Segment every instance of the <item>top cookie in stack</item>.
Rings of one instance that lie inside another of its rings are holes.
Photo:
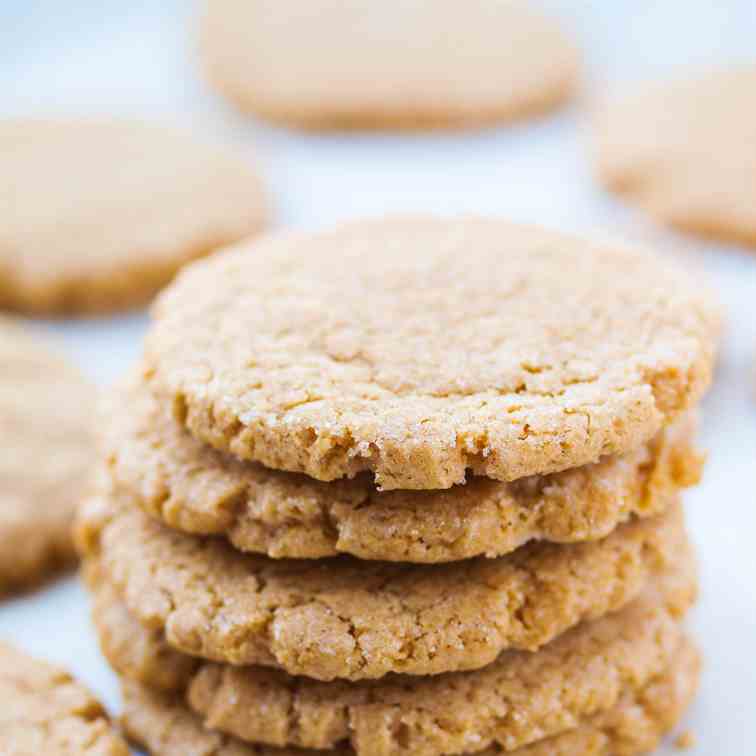
[[[243,459],[329,481],[370,470],[379,489],[438,489],[464,483],[467,472],[503,481],[556,472],[634,450],[701,397],[710,377],[717,320],[695,283],[663,263],[637,251],[583,241],[491,220],[440,221],[404,219],[357,224],[309,238],[297,235],[274,238],[252,248],[243,247],[190,270],[161,298],[147,345],[147,363],[152,386],[196,438]]]
[[[180,751],[155,735],[165,718],[217,731],[219,753],[245,753],[243,742],[375,754],[497,753],[538,743],[546,750],[599,739],[627,754],[648,748],[676,721],[695,687],[697,659],[678,622],[695,595],[695,572],[678,502],[680,489],[697,481],[701,462],[692,445],[693,410],[710,381],[719,322],[717,309],[685,273],[643,251],[482,219],[403,218],[350,224],[329,233],[281,235],[231,249],[186,270],[156,305],[141,374],[126,381],[112,397],[103,441],[106,472],[102,495],[82,511],[79,539],[96,599],[95,617],[104,650],[117,670],[132,681],[125,687],[131,734],[161,754]]]

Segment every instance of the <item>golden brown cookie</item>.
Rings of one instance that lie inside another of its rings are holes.
[[[69,314],[111,311],[144,303],[188,261],[262,230],[268,212],[259,180],[242,156],[206,143],[185,130],[134,121],[100,120],[18,120],[0,121],[0,308],[47,314]]]
[[[76,561],[71,531],[76,506],[87,493],[94,448],[91,425],[91,408],[93,389],[75,369],[15,321],[0,318],[0,495],[0,595],[30,586]]]
[[[571,97],[577,85],[578,53],[556,23],[528,4],[514,0],[473,0],[462,6],[452,0],[437,0],[433,3],[375,3],[368,0],[280,0],[274,3],[257,0],[207,0],[201,31],[202,57],[210,82],[240,110],[297,127],[312,129],[349,128],[430,128],[469,127],[541,114]]]
[[[658,745],[661,738],[675,726],[686,710],[698,686],[700,659],[694,646],[686,639],[669,669],[635,694],[624,694],[612,709],[580,720],[579,727],[507,752],[513,756],[629,756],[651,751]],[[249,744],[237,739],[205,728],[181,699],[173,695],[156,692],[129,680],[123,683],[124,710],[123,723],[129,735],[153,753],[163,756],[306,756],[354,756],[354,750],[341,746],[329,751],[317,751]],[[479,756],[493,756],[504,752],[495,746],[478,752]]]
[[[79,521],[80,546],[122,595],[129,610],[147,627],[164,630],[169,644],[188,654],[236,664],[262,664],[323,680],[375,678],[391,672],[421,675],[485,666],[506,648],[536,649],[577,623],[618,609],[636,597],[650,579],[666,571],[689,550],[679,504],[662,516],[629,522],[599,542],[559,545],[540,543],[527,545],[507,556],[492,560],[482,558],[444,565],[410,565],[339,558],[334,560],[276,560],[239,553],[221,540],[194,537],[170,531],[138,510],[125,508],[106,497],[90,500]]]
[[[681,573],[640,598],[620,612],[574,629],[537,653],[508,652],[483,670],[420,678],[393,676],[381,681],[321,683],[258,667],[240,668],[202,663],[190,680],[185,699],[206,728],[250,742],[282,747],[337,748],[348,743],[359,756],[418,756],[475,752],[494,745],[510,750],[577,728],[589,717],[609,713],[626,697],[635,698],[679,663],[680,655],[690,654],[678,617],[690,602],[692,578]],[[126,663],[118,670],[130,677],[132,668]]]
[[[95,560],[85,560],[83,571],[91,593],[92,617],[103,654],[112,666],[119,674],[144,684],[151,688],[167,691],[179,691],[185,689],[202,661],[174,650],[166,641],[162,629],[144,627],[127,609],[120,594],[108,581]]]
[[[125,743],[113,730],[101,705],[86,688],[78,683],[64,670],[28,656],[5,643],[0,641],[0,752],[5,756],[30,756],[34,754],[48,756],[128,756],[129,751]]]
[[[204,728],[201,722],[177,696],[161,693],[127,680],[122,683],[122,693],[124,707],[121,722],[128,737],[137,745],[153,756],[354,756],[348,748],[340,748],[327,752],[290,748],[281,749],[262,745],[249,744],[236,739]]]
[[[101,424],[109,473],[124,501],[139,507],[172,528],[201,535],[224,534],[238,550],[266,553],[275,558],[319,558],[345,553],[364,559],[426,563],[452,561],[484,554],[493,557],[505,554],[532,540],[571,542],[600,539],[632,515],[650,516],[665,511],[676,498],[681,487],[698,482],[702,460],[692,447],[693,418],[687,417],[635,451],[572,470],[505,483],[478,477],[447,491],[405,491],[377,492],[369,476],[323,484],[300,474],[280,472],[218,452],[194,439],[137,381],[131,381],[109,395]]]
[[[610,189],[622,195],[666,224],[707,237],[756,246],[756,110],[756,65],[744,65],[727,69],[714,70],[684,79],[653,84],[633,95],[606,104],[597,115],[595,126],[595,146],[599,178]]]
[[[701,284],[680,269],[635,248],[587,241],[497,220],[474,218],[451,220],[406,217],[354,223],[316,235],[284,234],[230,250],[188,268],[159,299],[148,339],[146,375],[154,392],[199,439],[242,458],[328,480],[372,470],[381,489],[446,488],[465,481],[466,471],[505,481],[564,470],[635,450],[699,399],[710,381],[720,316]]]

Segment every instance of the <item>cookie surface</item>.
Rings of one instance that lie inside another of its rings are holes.
[[[516,756],[628,756],[652,751],[682,717],[697,689],[700,665],[699,653],[686,641],[669,669],[636,694],[624,694],[615,707],[599,714],[582,719],[576,728],[507,752]],[[205,729],[201,721],[179,697],[151,690],[127,680],[122,686],[124,702],[124,725],[130,736],[154,753],[164,756],[198,756],[208,754],[215,756],[354,756],[354,751],[346,747],[339,747],[326,752],[292,748],[281,749],[268,746],[250,744],[233,737]],[[481,756],[493,756],[504,752],[496,746],[477,752]]]
[[[595,126],[596,151],[599,177],[608,188],[622,195],[663,222],[680,229],[708,237],[756,247],[756,188],[753,177],[756,172],[756,66],[743,66],[703,73],[699,77],[656,84],[638,93],[605,105],[597,116]]]
[[[159,298],[146,344],[146,373],[153,391],[199,439],[239,457],[327,481],[371,470],[382,490],[445,488],[465,481],[466,471],[505,481],[572,468],[636,449],[655,435],[663,425],[697,402],[709,382],[719,326],[718,308],[685,272],[637,249],[587,241],[492,219],[395,218],[358,222],[316,235],[287,234],[240,246],[192,266]]]
[[[122,724],[129,738],[148,753],[161,756],[353,756],[349,749],[341,748],[328,752],[291,748],[281,749],[269,746],[249,744],[234,738],[204,728],[201,721],[178,697],[160,693],[130,681],[124,681],[122,685],[123,711]]]
[[[0,319],[0,484],[0,595],[29,587],[55,572],[74,563],[75,555],[71,532],[76,506],[86,494],[94,452],[94,443],[89,412],[94,390],[75,369],[15,321]]]
[[[531,544],[496,560],[479,559],[445,565],[409,565],[340,559],[323,561],[277,560],[242,554],[218,539],[203,539],[170,531],[139,511],[125,508],[103,496],[85,506],[79,524],[80,548],[96,561],[103,574],[122,593],[129,610],[146,626],[164,630],[169,643],[184,653],[236,664],[264,664],[322,680],[376,678],[393,671],[420,675],[484,666],[506,648],[536,649],[578,622],[616,610],[633,599],[651,578],[660,574],[689,549],[678,505],[662,516],[626,523],[603,540],[582,544]]]
[[[275,558],[318,558],[347,553],[363,559],[430,563],[459,560],[483,554],[492,557],[507,554],[530,540],[570,542],[600,539],[632,515],[650,516],[665,511],[676,498],[680,487],[696,483],[702,462],[691,445],[695,422],[689,416],[634,452],[561,473],[506,483],[478,477],[448,491],[414,492],[377,492],[369,477],[323,483],[298,474],[280,472],[218,452],[193,438],[137,381],[131,381],[110,394],[103,410],[104,451],[111,477],[124,501],[139,507],[172,528],[195,534],[223,534],[239,550],[265,553]]]
[[[0,641],[0,751],[6,756],[28,756],[32,754],[44,754],[48,756],[129,756],[129,751],[122,739],[114,732],[101,705],[86,688],[78,683],[64,670],[33,658]]]
[[[305,4],[290,0],[271,3],[258,0],[208,0],[202,28],[202,56],[210,82],[242,111],[303,128],[429,128],[473,126],[538,114],[564,102],[577,88],[578,52],[553,21],[521,1],[472,0],[463,7],[450,0],[438,1],[431,7],[422,3],[377,4],[364,0],[319,0]],[[454,39],[454,56],[449,56],[449,39]]]
[[[583,718],[612,710],[624,696],[636,696],[673,666],[686,645],[679,620],[692,595],[692,576],[670,575],[669,585],[662,579],[655,588],[618,613],[575,628],[535,654],[509,651],[483,670],[417,678],[393,676],[381,681],[354,683],[335,682],[321,683],[258,667],[241,668],[202,663],[189,680],[185,699],[207,728],[254,743],[327,749],[349,744],[359,756],[414,754],[418,756],[472,752],[494,745],[510,750],[579,726]],[[132,667],[117,664],[115,669],[128,676]]]
[[[104,312],[142,304],[171,279],[180,265],[261,230],[267,212],[260,182],[242,157],[206,143],[181,129],[133,121],[63,120],[0,120],[0,204],[3,220],[0,230],[0,307],[32,313],[61,314]]]

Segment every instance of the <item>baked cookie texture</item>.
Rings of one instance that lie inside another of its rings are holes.
[[[756,190],[753,179],[756,169],[756,65],[742,65],[724,69],[702,72],[697,76],[650,85],[634,94],[605,103],[596,114],[593,128],[598,177],[606,186],[668,225],[709,238],[756,247]]]
[[[508,750],[578,727],[585,717],[612,710],[625,695],[635,695],[673,666],[685,643],[679,620],[695,596],[695,573],[691,559],[660,579],[624,610],[571,630],[536,653],[506,652],[485,669],[427,677],[390,676],[380,681],[322,683],[260,667],[233,667],[197,661],[194,670],[179,682],[190,708],[201,718],[205,727],[248,741],[282,747],[290,746],[331,749],[348,742],[359,755],[469,753],[494,744]],[[151,647],[152,669],[166,668],[156,679],[163,681],[173,668],[175,653],[131,619],[121,624],[114,613],[94,613],[104,650],[118,672],[130,679],[168,691],[168,686],[153,686],[153,678],[140,673],[149,667],[132,661],[144,655],[136,649]],[[112,601],[113,590],[106,588],[104,606]],[[127,634],[132,633],[136,643],[128,644]]]
[[[34,753],[49,756],[129,756],[129,751],[125,743],[111,726],[101,705],[86,688],[78,683],[65,671],[60,668],[35,659],[0,641],[0,751],[6,756],[29,756]]]
[[[710,381],[720,320],[718,309],[700,283],[678,267],[638,249],[607,242],[593,242],[493,219],[445,220],[407,217],[358,222],[315,235],[284,234],[232,249],[188,268],[159,298],[146,344],[145,377],[154,393],[199,440],[244,459],[328,481],[369,470],[382,490],[445,488],[465,482],[467,472],[504,481],[557,472],[636,450],[699,400]]]
[[[260,181],[243,156],[205,142],[180,128],[123,120],[41,120],[19,119],[0,121],[0,206],[3,220],[0,229],[0,308],[36,314],[63,315],[107,312],[143,304],[173,277],[182,264],[260,231],[267,221],[267,203]]]
[[[697,689],[700,665],[699,653],[689,641],[684,641],[669,669],[656,677],[637,693],[622,695],[617,705],[607,711],[582,718],[577,727],[507,752],[520,756],[629,756],[653,750],[682,717]],[[164,756],[301,756],[355,756],[354,751],[342,745],[327,752],[292,748],[279,748],[250,743],[206,728],[179,697],[152,690],[131,681],[125,681],[123,685],[124,709],[123,724],[130,736],[154,753]],[[494,756],[505,752],[495,746],[476,752],[482,756]]]
[[[174,649],[167,641],[163,629],[142,624],[135,614],[129,611],[119,590],[112,584],[95,559],[87,559],[84,568],[84,575],[91,590],[93,620],[104,655],[120,674],[150,687],[166,691],[187,689],[198,670],[208,668],[226,669],[222,664],[187,655]],[[678,617],[687,609],[695,594],[695,565],[691,550],[686,550],[679,565],[659,575],[654,594],[652,585],[645,586],[639,597],[646,596],[646,603],[663,595],[668,610]],[[276,680],[289,680],[292,684],[298,679],[268,668],[247,666],[228,666],[239,671],[241,680],[259,675],[261,679]],[[311,679],[311,683],[319,690],[355,688],[364,683],[364,687],[375,687],[371,681],[354,681],[345,685],[342,680],[336,685]],[[383,679],[417,680],[417,678],[394,674]],[[441,674],[459,675],[463,672]],[[631,604],[642,600],[636,597]],[[522,652],[508,652],[515,655]]]
[[[663,573],[688,553],[689,547],[678,505],[662,516],[626,523],[600,542],[560,545],[544,543],[531,544],[495,561],[482,558],[446,565],[409,565],[341,559],[311,562],[300,560],[277,561],[239,553],[220,540],[199,538],[172,532],[139,511],[121,506],[110,497],[97,497],[88,502],[78,525],[80,549],[121,593],[128,608],[146,627],[164,630],[168,644],[185,653],[234,664],[262,664],[322,680],[376,678],[392,672],[420,675],[483,667],[508,648],[535,650],[576,624],[622,607],[636,597],[650,579]]]
[[[210,83],[240,110],[291,126],[308,129],[396,128],[413,129],[472,127],[541,114],[567,101],[577,88],[579,61],[577,49],[555,22],[525,2],[474,0],[462,6],[452,0],[438,0],[431,6],[421,3],[380,4],[362,0],[319,0],[305,4],[291,0],[268,3],[257,0],[207,0],[201,27],[201,57]]]
[[[167,642],[162,629],[143,626],[127,608],[119,592],[110,584],[95,560],[85,560],[83,574],[90,590],[93,620],[102,652],[114,670],[123,677],[142,683],[150,688],[165,691],[181,691],[186,688],[203,661],[174,650]]]
[[[362,559],[426,563],[455,561],[480,555],[495,557],[508,553],[530,541],[574,542],[601,539],[632,515],[649,516],[663,512],[675,501],[681,488],[699,481],[702,459],[693,446],[694,418],[688,415],[633,452],[549,476],[536,476],[509,483],[478,477],[450,490],[378,492],[369,476],[323,484],[300,474],[275,471],[212,449],[193,438],[151,395],[141,381],[131,378],[105,401],[102,445],[110,479],[124,502],[142,509],[175,530],[202,535],[224,535],[239,550],[264,553],[275,558],[320,558],[346,553]]]
[[[91,406],[93,389],[77,370],[16,321],[4,318],[0,320],[0,514],[0,596],[33,586],[54,573],[73,565],[76,556],[71,533],[76,507],[87,489],[95,446],[90,416],[83,408]]]
[[[338,748],[328,752],[291,748],[282,749],[258,744],[251,744],[204,728],[201,722],[178,697],[164,694],[128,680],[122,682],[122,693],[124,708],[121,721],[125,731],[131,740],[151,754],[163,756],[354,756],[347,748]]]
[[[697,596],[696,568],[679,501],[681,489],[698,481],[702,460],[693,447],[695,406],[709,383],[719,328],[719,309],[687,273],[636,248],[581,240],[493,220],[411,217],[356,223],[319,234],[288,233],[240,245],[190,267],[159,297],[141,365],[108,396],[99,428],[100,454],[96,490],[81,509],[76,534],[102,651],[124,682],[124,727],[135,741],[159,753],[380,756],[455,754],[634,754],[652,748],[680,717],[696,687],[699,656],[682,631],[682,617]]]

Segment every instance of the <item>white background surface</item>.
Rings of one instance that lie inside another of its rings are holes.
[[[756,755],[756,370],[756,254],[684,239],[657,229],[600,192],[591,180],[579,107],[539,122],[473,134],[422,136],[305,136],[250,123],[227,110],[205,88],[195,70],[193,31],[195,5],[174,0],[159,2],[79,2],[0,0],[0,115],[51,112],[140,114],[150,118],[180,120],[239,144],[260,165],[275,200],[278,225],[323,226],[343,218],[395,210],[494,213],[564,229],[603,232],[645,239],[664,251],[682,255],[714,283],[727,310],[728,329],[716,385],[707,401],[702,441],[711,455],[704,484],[686,496],[690,527],[699,548],[702,566],[702,598],[690,621],[707,657],[702,691],[687,720],[697,739],[693,754]],[[756,55],[756,2],[744,2],[549,1],[582,42],[586,55],[586,99],[621,88],[628,80],[660,76],[676,68]],[[44,591],[0,606],[0,633],[30,651],[68,665],[102,695],[111,710],[118,711],[117,688],[98,651],[88,619],[87,599],[75,579],[68,579]],[[51,332],[95,380],[106,385],[138,355],[146,318],[137,314],[123,318],[35,325]]]

